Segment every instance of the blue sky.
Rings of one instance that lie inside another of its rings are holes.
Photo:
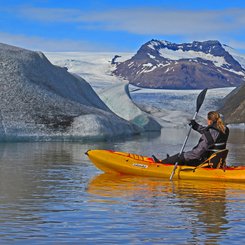
[[[153,0],[149,1],[143,0],[71,0],[22,0],[1,0],[0,9],[0,42],[23,47],[28,49],[46,51],[114,51],[133,52],[137,51],[140,46],[151,39],[157,39],[180,43],[189,42],[196,40],[200,41],[214,39],[226,44],[245,53],[245,0],[172,0]]]

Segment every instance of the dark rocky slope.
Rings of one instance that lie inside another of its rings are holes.
[[[220,111],[224,116],[225,122],[228,123],[235,123],[233,124],[241,123],[245,123],[245,84],[231,92],[228,96],[224,99],[223,104],[220,110]]]

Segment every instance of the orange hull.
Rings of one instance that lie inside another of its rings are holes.
[[[89,150],[87,154],[89,158],[94,164],[98,168],[103,171],[107,173],[114,173],[131,175],[164,178],[169,178],[173,170],[174,165],[170,164],[163,164],[155,163],[152,158],[129,153],[123,152],[118,152],[106,150]],[[245,183],[245,166],[233,167],[228,167],[225,169],[199,168],[188,166],[178,166],[173,179],[203,180],[212,180],[227,181],[240,182]]]

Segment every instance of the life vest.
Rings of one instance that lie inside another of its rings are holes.
[[[221,150],[226,148],[226,144],[228,139],[229,133],[229,128],[227,127],[226,126],[225,133],[222,132],[215,127],[214,126],[210,126],[205,130],[204,134],[208,142],[209,148],[209,150]],[[219,132],[219,134],[216,140],[214,142],[214,140],[209,130],[209,129],[213,129]]]
[[[228,138],[229,134],[229,130],[227,126],[224,133],[223,133],[214,126],[216,125],[210,125],[204,129],[203,133],[208,142],[208,147],[207,151],[202,154],[198,160],[200,162],[202,162],[211,156],[213,153],[223,149],[226,149],[226,145]],[[212,129],[218,131],[218,136],[214,142],[214,140],[210,131],[210,129]],[[193,149],[197,148],[202,140],[204,139],[201,137],[198,143]],[[196,162],[196,159],[195,160]]]

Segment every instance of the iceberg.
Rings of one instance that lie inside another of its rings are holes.
[[[89,84],[82,78],[68,72],[67,69],[52,65],[43,53],[39,52],[35,52],[4,44],[0,44],[0,131],[0,140],[46,140],[84,138],[99,138],[118,137],[124,135],[131,135],[139,132],[139,128],[133,124],[119,117],[112,112],[97,95]]]
[[[144,131],[160,131],[162,126],[158,123],[158,119],[140,109],[132,100],[129,90],[129,84],[126,82],[120,82],[117,84],[112,86],[108,89],[105,89],[99,92],[99,96],[110,109],[112,111],[119,116],[123,118],[128,121],[129,121],[138,126]]]

